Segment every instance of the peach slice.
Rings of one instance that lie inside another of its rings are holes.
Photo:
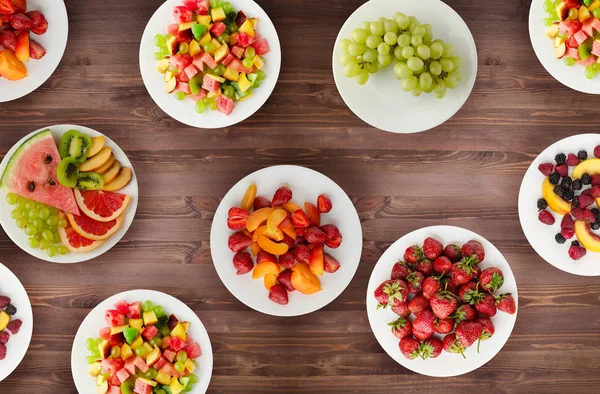
[[[600,236],[599,236],[592,232],[590,224],[584,221],[575,221],[575,233],[580,243],[587,249],[593,252],[600,252]]]
[[[554,185],[551,184],[548,177],[546,177],[542,185],[542,193],[548,204],[549,208],[558,214],[563,215],[568,214],[571,210],[571,203],[565,201],[560,197],[554,193]]]
[[[280,223],[279,228],[284,234],[289,236],[290,237],[294,240],[296,240],[297,236],[295,228],[293,224],[289,218],[287,218],[282,222]]]
[[[277,243],[264,236],[259,236],[258,243],[263,250],[274,255],[281,255],[287,252],[289,248],[287,244],[282,242],[283,243]]]
[[[574,168],[572,172],[572,179],[580,179],[584,173],[591,175],[595,174],[600,173],[600,159],[594,158],[583,161]]]
[[[322,276],[324,272],[324,258],[323,245],[319,244],[320,245],[315,245],[311,251],[311,258],[309,264],[310,271],[315,275]]]
[[[277,279],[276,275],[272,274],[269,273],[264,276],[264,285],[267,290],[269,290],[277,283]]]
[[[287,218],[288,214],[284,209],[275,209],[269,216],[267,220],[267,230],[268,234],[275,234],[279,230],[278,226]]]
[[[253,242],[258,242],[258,238],[261,236],[266,236],[266,237],[278,242],[283,240],[285,236],[284,237],[284,233],[279,229],[276,229],[276,232],[273,234],[269,234],[268,230],[266,225],[264,225],[256,229],[252,235],[252,238]]]
[[[13,51],[5,49],[0,52],[0,76],[1,76],[11,81],[16,81],[24,78],[28,75],[27,70],[23,62],[18,59],[15,55]]]
[[[304,206],[305,208],[305,212],[308,218],[310,219],[311,225],[316,227],[320,226],[320,215],[317,207],[313,204],[309,202],[305,202]]]
[[[289,213],[291,214],[297,211],[302,209],[300,206],[292,202],[288,202],[281,207]]]
[[[253,256],[257,256],[258,254],[262,249],[258,244],[259,243],[254,242],[253,243],[250,247],[251,252]]]
[[[249,216],[246,223],[246,227],[248,231],[253,232],[267,220],[269,216],[276,208],[262,208],[255,211],[251,214]]]
[[[278,264],[269,261],[265,261],[255,266],[252,273],[252,279],[258,279],[268,274],[273,274],[271,275],[277,276],[280,272],[280,268]]]
[[[297,263],[292,269],[292,273],[291,280],[292,284],[296,290],[303,294],[313,294],[321,290],[321,284],[319,278],[311,272],[308,266],[304,263]]]
[[[241,209],[247,212],[252,208],[254,200],[256,196],[257,191],[257,187],[254,183],[248,187],[248,188],[245,194],[241,203]]]

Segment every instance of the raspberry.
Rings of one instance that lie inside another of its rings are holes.
[[[577,157],[582,161],[587,159],[588,157],[588,155],[586,151],[584,150],[580,150],[578,153]]]
[[[565,240],[567,239],[571,239],[574,235],[574,230],[570,229],[562,229],[560,234]]]
[[[572,209],[571,213],[576,219],[581,220],[591,223],[595,222],[596,220],[595,216],[591,210],[582,208],[575,208],[573,209]]]
[[[538,217],[539,221],[545,224],[549,225],[553,225],[555,221],[555,219],[551,213],[546,210],[542,210],[541,212],[540,210]]]
[[[567,229],[574,230],[574,222],[570,214],[566,214],[561,221],[561,229]]]
[[[578,260],[585,256],[586,254],[586,249],[580,246],[575,245],[571,245],[568,252],[570,257],[574,260]]]
[[[591,178],[591,185],[600,185],[600,174],[592,174],[590,178]]]
[[[571,167],[578,165],[580,163],[580,159],[575,155],[571,153],[569,153],[566,162],[566,164]]]
[[[593,204],[594,202],[595,201],[593,197],[587,194],[583,194],[578,197],[579,206],[582,208],[585,208]]]
[[[595,157],[599,157],[600,159],[600,145],[594,148],[594,155]]]
[[[11,300],[9,297],[5,296],[0,296],[0,309],[2,309],[9,305],[11,301]]]
[[[14,335],[18,333],[22,325],[22,321],[19,319],[15,319],[17,320],[12,320],[6,327],[9,332]]]
[[[564,164],[566,160],[566,155],[564,153],[560,153],[556,155],[555,158],[556,163],[560,165]]]
[[[269,292],[269,299],[274,302],[281,305],[287,305],[288,303],[288,294],[286,288],[282,285],[281,284],[277,284],[277,285],[272,286]]]
[[[5,344],[9,342],[10,336],[8,332],[3,331],[1,332],[0,333],[0,344]]]
[[[7,349],[5,345],[4,344],[0,344],[0,361],[4,360],[6,357]]]
[[[559,232],[557,235],[556,233],[555,239],[558,244],[563,244],[567,241],[566,240]]]
[[[568,175],[568,166],[565,164],[559,164],[561,165],[557,165],[555,169],[556,173],[557,173],[562,177],[567,177]]]
[[[327,239],[327,234],[318,228],[314,227],[309,227],[305,232],[304,236],[306,240],[309,244],[324,244]]]
[[[233,259],[233,264],[236,270],[236,275],[243,275],[249,273],[254,268],[254,264],[251,257],[249,253],[243,252],[237,252]]]
[[[538,166],[538,170],[545,176],[549,176],[553,172],[554,166],[553,164],[549,163],[543,163]]]
[[[285,187],[280,187],[275,193],[272,200],[272,206],[275,207],[279,207],[291,201],[292,197],[293,197],[292,192],[289,188]]]

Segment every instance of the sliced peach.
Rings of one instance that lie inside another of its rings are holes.
[[[276,275],[269,273],[264,276],[264,285],[267,290],[269,290],[277,283],[277,279]]]
[[[248,212],[252,207],[257,191],[257,185],[253,184],[248,187],[248,188],[243,198],[241,205],[241,209]]]
[[[279,229],[278,228],[274,234],[269,234],[266,225],[263,225],[254,231],[253,235],[252,233],[252,238],[253,242],[258,242],[258,238],[261,236],[265,236],[273,240],[278,242],[283,240],[285,236],[283,232]]]
[[[303,294],[313,294],[321,290],[321,284],[319,278],[314,274],[310,270],[308,266],[304,263],[297,263],[292,269],[291,281],[296,290]]]
[[[30,45],[29,32],[25,31],[17,35],[17,45],[15,50],[15,54],[18,60],[24,62],[28,62],[30,58]]]
[[[276,208],[272,208],[266,207],[268,208],[262,208],[255,211],[251,214],[249,216],[246,223],[246,227],[248,231],[253,232],[267,220],[269,216]]]
[[[251,252],[253,256],[257,256],[258,254],[262,249],[258,244],[259,243],[254,242],[253,243],[250,247]]]
[[[269,234],[275,234],[278,230],[278,226],[287,218],[288,214],[284,209],[275,209],[269,216],[267,220],[267,230]]]
[[[305,208],[305,212],[307,216],[310,220],[312,226],[316,226],[316,227],[320,226],[320,215],[317,207],[313,204],[309,202],[305,202],[304,206]]]
[[[567,202],[560,197],[554,193],[554,185],[551,184],[547,176],[543,183],[542,188],[542,193],[548,204],[549,208],[558,214],[563,215],[568,214],[571,210],[571,203]]]
[[[290,214],[302,209],[300,206],[290,201],[282,206],[281,208],[282,208],[288,212]]]
[[[277,243],[264,236],[259,236],[258,243],[263,250],[274,255],[281,255],[287,252],[289,248],[287,244],[282,242],[281,243]]]
[[[268,261],[266,261],[256,265],[253,270],[252,277],[253,279],[257,279],[268,274],[272,274],[276,276],[280,273],[280,268],[278,264]]]
[[[309,264],[310,271],[316,275],[322,276],[324,271],[324,258],[323,245],[315,245],[311,251],[311,258]]]
[[[291,218],[287,218],[282,222],[280,223],[279,228],[284,234],[289,236],[290,237],[294,240],[296,240],[297,236],[295,228],[292,223],[290,219]]]
[[[592,232],[590,224],[584,221],[575,221],[575,233],[580,243],[587,249],[593,252],[600,252],[600,237]]]
[[[591,175],[595,174],[600,173],[600,159],[594,158],[583,161],[574,168],[572,172],[572,179],[580,179],[584,173]]]
[[[13,51],[5,49],[0,52],[0,76],[1,76],[11,81],[16,81],[24,78],[28,76],[27,70],[25,66],[15,55]]]

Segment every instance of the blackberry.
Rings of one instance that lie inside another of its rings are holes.
[[[570,177],[566,177],[562,179],[561,185],[562,186],[567,189],[571,188],[572,183],[572,179]]]
[[[555,172],[551,174],[549,178],[549,182],[554,185],[558,184],[560,180],[560,175],[557,173]],[[590,181],[591,183],[591,180]]]
[[[541,198],[537,200],[537,207],[540,211],[545,209],[548,207],[548,203],[547,202],[544,198]]]
[[[12,316],[16,314],[17,312],[17,308],[11,304],[8,304],[4,310],[7,314]]]
[[[599,230],[600,228],[600,223],[596,222],[595,222],[591,224],[591,229],[594,230]]]
[[[570,243],[572,244],[570,245],[579,247],[580,245],[580,243],[578,241],[574,241]]]
[[[576,197],[574,197],[571,203],[573,209],[574,208],[578,208],[580,206],[579,201],[580,200]]]
[[[590,185],[591,183],[591,178],[589,174],[585,173],[584,173],[581,178],[583,185]]]
[[[561,165],[565,163],[566,161],[566,155],[564,153],[560,153],[555,156],[555,160],[557,164]]]
[[[555,236],[555,239],[558,244],[564,244],[566,241],[566,239],[559,233],[558,232]]]
[[[574,196],[574,192],[572,190],[568,189],[567,189],[563,192],[562,197],[564,200],[569,202],[569,201],[573,200]]]
[[[577,179],[573,181],[572,180],[571,188],[572,190],[577,191],[582,189],[583,184],[581,180]]]
[[[584,150],[580,150],[577,155],[578,158],[583,161],[584,160],[586,160],[588,156],[587,152]]]
[[[592,208],[591,211],[595,216],[596,218],[600,217],[600,209],[596,208]]]
[[[556,194],[561,197],[562,197],[565,191],[565,190],[562,186],[558,185],[556,185],[553,190],[555,194]]]

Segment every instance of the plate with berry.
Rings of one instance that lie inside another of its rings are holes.
[[[309,313],[324,307],[340,295],[351,281],[359,264],[362,248],[362,232],[359,218],[352,202],[340,186],[324,175],[304,167],[284,165],[265,168],[251,174],[239,181],[223,198],[214,216],[210,237],[213,262],[220,278],[231,293],[246,305],[262,313],[278,316],[295,316]]]
[[[16,369],[24,357],[27,351],[32,337],[33,325],[33,317],[31,305],[29,298],[25,289],[18,279],[7,267],[0,263],[0,382],[8,376]]]
[[[376,264],[369,281],[366,304],[369,321],[376,339],[390,357],[403,366],[413,371],[427,376],[442,377],[457,376],[475,370],[491,360],[502,348],[510,336],[516,320],[518,303],[517,285],[509,264],[496,247],[479,235],[466,229],[450,226],[433,226],[414,231],[401,238],[389,247]]]
[[[524,176],[519,193],[519,217],[524,234],[535,251],[545,260],[557,268],[569,273],[585,276],[600,276],[600,134],[583,134],[566,138],[555,143],[543,151],[532,163]]]

